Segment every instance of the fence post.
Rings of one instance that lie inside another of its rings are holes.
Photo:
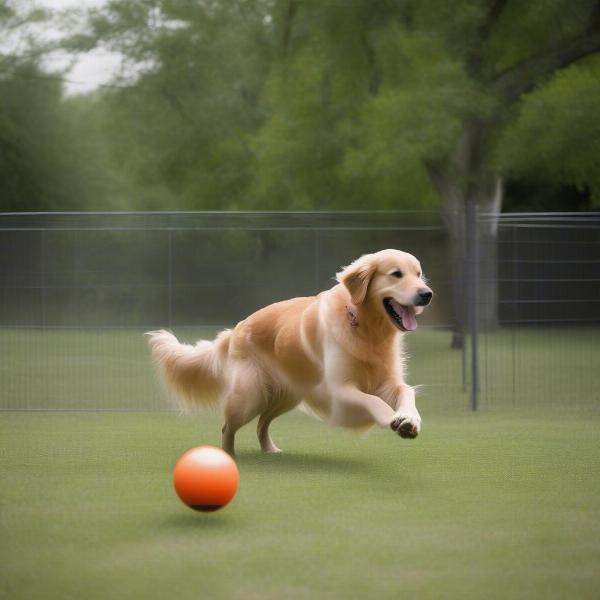
[[[169,329],[172,327],[172,231],[170,228],[168,231],[168,256],[167,275],[168,297],[168,318],[167,320]]]
[[[46,278],[46,230],[42,228],[40,239],[40,277],[41,291],[42,325],[44,329],[47,325],[47,301]]]
[[[467,303],[469,314],[469,328],[471,340],[471,410],[478,411],[479,377],[478,310],[478,291],[479,275],[478,271],[479,261],[478,210],[477,204],[470,200],[467,204],[467,210],[466,214],[467,220],[467,247],[469,272],[468,299]]]
[[[461,334],[462,338],[461,351],[461,363],[463,391],[468,392],[468,351],[467,347],[469,331],[469,308],[468,304],[470,275],[470,263],[468,262],[470,255],[469,248],[467,215],[463,213],[462,217],[465,222],[465,233],[460,242],[462,245],[461,254],[467,262],[466,266],[463,271],[465,280],[460,296],[461,300],[458,308],[461,312],[460,319]],[[453,264],[453,270],[458,271],[460,266]]]

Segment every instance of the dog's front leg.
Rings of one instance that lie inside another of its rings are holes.
[[[404,384],[400,384],[397,389],[395,405],[396,411],[390,423],[390,427],[403,438],[413,439],[417,437],[421,429],[421,417],[416,407],[414,387]]]
[[[330,393],[333,400],[330,415],[330,420],[332,424],[345,427],[359,427],[367,423],[375,423],[381,427],[389,427],[395,411],[385,402],[377,396],[363,392],[351,383],[338,385],[332,386]]]

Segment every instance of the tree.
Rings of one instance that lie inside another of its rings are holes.
[[[10,76],[0,80],[0,173],[1,209],[5,211],[86,210],[113,209],[127,192],[129,183],[111,167],[104,138],[99,131],[99,114],[93,97],[64,99],[61,79],[45,74],[36,64],[21,64],[13,70]]]
[[[122,52],[125,64],[124,73],[115,83],[118,87],[104,94],[107,133],[111,140],[115,160],[133,179],[137,187],[137,208],[231,208],[243,205],[245,191],[252,176],[252,159],[247,135],[256,128],[261,118],[260,91],[269,63],[270,51],[264,1],[240,2],[232,1],[183,3],[170,0],[121,0],[109,2],[105,9],[90,12],[89,31],[70,37],[66,47],[79,51],[101,46]]]
[[[179,207],[335,208],[362,207],[441,206],[451,239],[452,279],[465,282],[465,207],[471,202],[485,212],[498,212],[502,205],[504,175],[523,176],[587,186],[598,199],[598,152],[588,151],[597,146],[599,115],[594,102],[599,90],[600,6],[597,0],[457,0],[451,3],[440,0],[348,0],[344,2],[313,0],[204,0],[189,4],[167,0],[115,0],[91,15],[89,33],[71,40],[79,49],[104,43],[123,52],[131,66],[128,77],[119,82],[130,88],[110,95],[116,156],[135,174],[139,186],[165,190],[155,200]],[[480,241],[492,250],[481,254],[486,275],[480,286],[483,323],[494,324],[496,317],[494,226],[493,222]],[[459,284],[454,302],[459,335],[464,328]]]
[[[352,110],[347,109],[343,129],[347,135],[339,166],[340,179],[349,185],[349,198],[381,190],[382,182],[391,181],[398,187],[397,198],[402,199],[402,181],[412,191],[427,188],[438,195],[450,235],[453,278],[465,281],[465,208],[470,201],[486,212],[499,212],[502,204],[502,175],[507,172],[520,173],[539,168],[539,175],[598,187],[597,152],[589,151],[597,144],[598,112],[596,105],[600,69],[593,55],[600,49],[600,4],[594,0],[540,0],[524,3],[496,0],[374,2],[353,1],[343,4],[290,0],[278,21],[282,46],[280,63],[289,65],[274,74],[282,83],[295,71],[295,62],[306,56],[322,36],[329,50],[322,51],[320,85],[330,91],[346,77],[345,58],[362,52],[362,60],[354,58],[355,87]],[[494,324],[497,312],[494,251],[481,253],[485,275],[480,286],[483,323]],[[456,287],[455,312],[460,332],[464,327],[460,297],[462,284]],[[494,249],[494,222],[480,239],[487,249]],[[568,161],[561,157],[571,144],[581,144]],[[521,149],[535,137],[530,149],[546,149],[542,154]],[[325,109],[336,113],[335,101]],[[294,137],[294,146],[303,145]],[[576,68],[566,68],[581,60]],[[549,123],[547,116],[558,117]],[[281,140],[290,137],[280,132]],[[302,103],[297,93],[295,103]]]
[[[593,118],[598,112],[598,99],[600,95],[600,56],[595,56],[560,71],[546,84],[538,87],[519,102],[517,116],[508,125],[496,148],[495,162],[515,178],[528,180],[533,183],[570,184],[582,191],[589,190],[593,204],[600,207],[600,118]]]
[[[510,127],[517,109],[527,112],[535,98],[526,97],[534,88],[551,106],[557,100],[553,86],[546,83],[561,69],[600,50],[600,5],[596,2],[565,3],[561,2],[530,3],[524,8],[522,4],[496,1],[488,5],[470,31],[471,41],[463,56],[464,70],[487,100],[487,111],[468,115],[461,120],[461,130],[449,152],[438,158],[424,158],[432,182],[441,196],[452,239],[454,264],[458,271],[466,262],[461,241],[464,237],[464,208],[467,202],[475,202],[484,212],[500,212],[502,200],[502,171],[511,168],[516,171],[519,144],[509,144]],[[488,230],[481,232],[482,242],[489,251],[480,253],[484,275],[480,284],[483,325],[495,324],[497,314],[496,265],[495,244],[496,226],[492,221]],[[597,121],[597,111],[589,105],[580,124]],[[504,147],[504,161],[493,160],[497,145]],[[588,169],[582,178],[592,183],[592,170]],[[595,92],[590,79],[586,93]],[[569,138],[563,137],[560,144],[564,147]],[[547,159],[545,168],[551,168],[552,162]],[[508,144],[511,148],[510,154],[505,151]]]
[[[375,109],[377,102],[384,105],[387,99],[381,95],[381,57],[374,46],[374,37],[379,43],[385,35],[384,21],[395,11],[384,3],[360,1],[333,4],[291,1],[275,3],[273,8],[274,42],[278,47],[264,92],[266,106],[264,123],[254,139],[256,172],[251,198],[255,206],[271,205],[285,197],[294,208],[362,208],[367,203],[370,208],[411,208],[436,205],[436,199],[416,158],[408,153],[388,152],[389,134],[394,129],[389,127],[382,112]]]
[[[0,53],[0,195],[1,209],[7,211],[88,209],[112,208],[111,199],[117,183],[108,167],[107,157],[100,152],[102,138],[98,134],[98,122],[94,96],[86,98],[64,98],[61,75],[46,72],[41,65],[43,57],[57,46],[54,42],[40,42],[35,35],[35,28],[50,18],[48,13],[37,9],[30,2],[0,2],[0,34],[5,42]],[[123,187],[123,182],[118,182],[118,187]]]

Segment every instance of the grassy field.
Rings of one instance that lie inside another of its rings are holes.
[[[218,513],[198,514],[180,504],[171,487],[171,469],[178,455],[193,445],[219,442],[219,418],[210,414],[194,418],[163,414],[62,414],[5,412],[0,414],[1,542],[0,598],[15,600],[67,598],[222,599],[232,600],[392,598],[597,598],[600,582],[600,421],[594,418],[514,417],[492,414],[426,417],[421,438],[407,442],[384,430],[360,437],[330,428],[301,414],[287,415],[274,424],[274,439],[284,450],[283,456],[259,455],[251,425],[239,434],[240,491],[230,506]]]
[[[17,409],[68,409],[151,410],[168,408],[151,367],[143,330],[82,330],[0,329],[0,408]],[[600,387],[600,328],[504,328],[482,335],[480,341],[480,400],[483,409],[538,412],[563,407],[600,413],[597,391]],[[450,349],[451,332],[444,330],[428,330],[423,328],[407,337],[409,383],[421,385],[419,403],[434,414],[447,414],[468,408],[469,392],[463,389],[461,351]],[[214,328],[175,329],[181,339],[192,343],[199,338],[212,339],[215,334]]]
[[[241,487],[235,501],[221,513],[198,514],[180,504],[171,487],[171,470],[177,458],[191,445],[219,443],[220,418],[212,413],[190,418],[156,410],[169,408],[154,378],[141,331],[76,331],[0,330],[0,409],[0,449],[0,598],[10,600],[163,598],[220,600],[411,598],[597,598],[600,587],[600,354],[598,329],[503,329],[481,336],[481,413],[468,412],[468,392],[462,388],[461,351],[450,350],[448,331],[421,330],[408,338],[410,383],[423,385],[418,401],[425,424],[420,438],[406,442],[388,431],[374,431],[363,437],[330,428],[297,412],[284,416],[274,424],[274,439],[285,451],[280,457],[259,454],[252,424],[238,435]],[[175,331],[188,341],[214,335],[212,330]],[[44,412],[78,409],[109,412]],[[113,409],[151,412],[114,413]]]

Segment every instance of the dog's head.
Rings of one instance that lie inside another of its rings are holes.
[[[432,298],[433,292],[426,284],[419,261],[412,255],[398,250],[388,249],[376,253],[364,255],[337,274],[337,280],[346,287],[351,297],[352,303],[358,307],[366,307],[370,310],[378,311],[385,315],[400,331],[412,331],[417,328],[416,315],[421,314]]]

